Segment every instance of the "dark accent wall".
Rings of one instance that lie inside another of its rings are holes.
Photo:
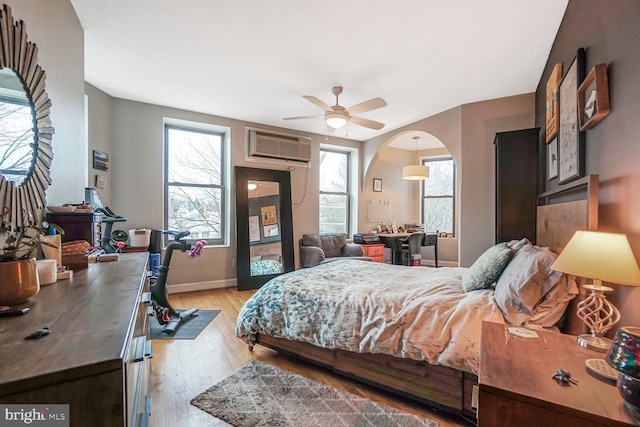
[[[536,126],[545,127],[545,111],[546,83],[555,63],[562,62],[564,73],[570,65],[579,47],[586,48],[586,74],[598,63],[608,63],[611,114],[585,134],[586,174],[600,174],[599,221],[599,230],[622,232],[627,234],[638,260],[640,257],[640,0],[570,0],[536,92]],[[640,288],[614,285],[616,292],[611,298],[622,311],[621,325],[640,325]],[[546,189],[558,187],[557,179],[546,181]],[[546,177],[546,156],[542,156],[545,160],[541,162],[541,173]]]

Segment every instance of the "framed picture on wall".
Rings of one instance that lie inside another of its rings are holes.
[[[381,192],[382,190],[382,179],[376,178],[374,178],[373,181],[373,191],[376,192]]]
[[[577,91],[584,78],[585,70],[585,49],[580,48],[562,80],[559,87],[559,118],[558,141],[558,158],[559,162],[558,179],[559,184],[563,184],[584,176],[584,164],[585,160],[584,145],[584,133],[580,131],[578,110]]]
[[[607,65],[603,63],[595,65],[578,89],[578,108],[580,123],[580,130],[584,131],[592,128],[610,113],[609,94],[607,69]]]
[[[562,78],[562,63],[556,63],[548,80],[546,86],[546,142],[550,144],[557,134],[559,123],[559,114],[558,95],[559,85]]]
[[[109,161],[108,154],[106,153],[95,150],[93,150],[93,168],[99,170],[107,171],[109,167]]]
[[[558,175],[558,151],[557,138],[554,138],[547,146],[547,162],[548,180],[556,179]]]

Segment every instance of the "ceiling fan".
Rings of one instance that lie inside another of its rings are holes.
[[[284,120],[310,119],[313,118],[324,118],[327,125],[332,128],[337,129],[342,127],[348,122],[375,130],[379,130],[383,128],[384,124],[376,121],[354,116],[356,114],[370,111],[384,107],[387,105],[386,101],[379,97],[360,103],[348,108],[341,107],[338,102],[338,97],[343,91],[343,86],[334,86],[331,91],[336,96],[335,106],[330,106],[314,96],[302,96],[315,105],[325,110],[324,115],[317,115],[290,117],[284,118]]]

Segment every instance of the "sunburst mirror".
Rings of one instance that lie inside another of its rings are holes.
[[[45,89],[46,72],[37,64],[38,47],[33,43],[28,41],[25,24],[22,20],[14,21],[10,7],[4,3],[0,15],[0,205],[3,215],[2,219],[16,227],[39,222],[45,205],[45,192],[51,183],[51,179],[49,170],[53,156],[51,144],[54,131],[50,117],[51,102]]]

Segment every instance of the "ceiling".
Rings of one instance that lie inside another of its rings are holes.
[[[301,96],[312,95],[332,106],[335,102],[331,87],[344,86],[339,105],[348,107],[376,97],[385,98],[388,106],[356,115],[386,124],[379,132],[351,124],[334,132],[333,136],[363,141],[460,105],[535,91],[566,7],[568,0],[405,0],[392,4],[388,0],[312,1],[288,0],[256,1],[191,0],[184,2],[169,0],[71,0],[85,32],[85,80],[113,97],[149,103],[324,135],[326,129],[322,119],[286,121],[282,117],[323,114],[322,110]],[[413,149],[416,143],[407,135],[398,145]]]

